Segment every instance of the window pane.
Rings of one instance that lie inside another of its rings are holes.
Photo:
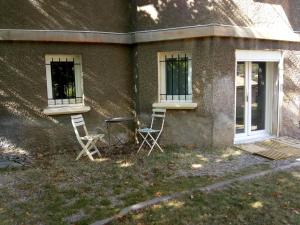
[[[166,59],[166,89],[167,95],[187,95],[189,94],[188,89],[188,58],[168,58],[170,59]]]
[[[266,84],[265,86],[266,80],[266,64],[263,62],[253,62],[252,65],[252,93],[251,114],[252,114],[251,121],[251,131],[261,130],[265,129],[265,104]]]
[[[74,62],[51,62],[51,73],[52,81],[53,99],[61,99],[76,98],[75,78],[74,67]]]
[[[237,66],[236,86],[236,132],[237,134],[246,132],[245,131],[245,71],[245,63],[241,62],[239,62]]]

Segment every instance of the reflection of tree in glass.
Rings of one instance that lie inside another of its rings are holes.
[[[56,99],[62,99],[75,98],[76,96],[75,83],[74,66],[74,62],[51,62],[52,87],[53,89],[53,98]]]
[[[166,79],[167,83],[166,88],[168,96],[169,95],[188,95],[188,58],[186,57],[179,57],[177,58],[170,58],[166,59]]]

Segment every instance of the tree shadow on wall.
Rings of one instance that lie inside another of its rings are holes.
[[[245,1],[229,0],[199,1],[190,0],[141,0],[135,1],[137,11],[135,16],[136,22],[135,26],[137,30],[157,29],[196,25],[217,24],[242,26],[249,27],[257,25],[264,25],[272,24],[273,20],[275,21],[274,27],[279,22],[278,26],[283,25],[287,27],[291,27],[295,30],[300,30],[300,19],[299,15],[300,5],[300,1],[296,0],[243,0]]]
[[[137,30],[153,29],[186,26],[190,26],[200,24],[211,24],[215,23],[236,25],[241,26],[250,26],[252,23],[251,19],[244,15],[238,6],[233,0],[213,1],[175,0],[141,0],[139,1],[135,1],[137,11],[135,17],[137,21],[135,25]]]
[[[284,72],[285,70],[284,81],[283,89],[284,95],[284,101],[282,111],[282,115],[284,115],[282,118],[282,126],[281,135],[286,135],[291,136],[295,138],[299,138],[300,132],[298,125],[300,119],[299,118],[300,94],[299,96],[300,90],[300,58],[296,55],[291,52],[287,52],[285,56],[285,67]]]
[[[45,95],[46,80],[30,75],[39,73],[39,68],[44,68],[44,64],[40,65],[40,59],[38,55],[30,56],[16,57],[12,58],[8,56],[0,57],[0,65],[1,69],[0,76],[0,123],[1,127],[0,134],[0,148],[1,154],[8,155],[6,154],[16,155],[20,152],[25,152],[31,155],[42,153],[57,152],[57,144],[62,141],[63,136],[66,146],[74,146],[70,138],[71,134],[66,127],[61,124],[59,120],[48,116],[42,113],[42,106],[47,105],[47,98]],[[35,61],[35,63],[30,63],[30,61]],[[36,69],[37,73],[32,72]],[[56,135],[62,133],[65,135]]]
[[[130,16],[128,11],[129,7],[127,1],[111,0],[102,1],[96,0],[81,1],[67,0],[62,1],[60,0],[13,0],[15,1],[0,0],[1,9],[0,10],[2,21],[0,22],[1,28],[33,29],[49,29],[88,30],[110,31],[127,32],[130,28]]]
[[[300,18],[299,14],[300,8],[300,1],[298,0],[252,0],[255,2],[260,3],[271,4],[279,6],[281,6],[285,13],[288,19],[290,24],[295,31],[300,31]]]
[[[86,105],[91,106],[91,111],[83,115],[89,131],[96,132],[101,127],[101,133],[106,132],[103,122],[105,118],[115,116],[128,116],[132,110],[130,75],[130,62],[123,60],[129,51],[125,46],[121,52],[118,46],[112,46],[100,45],[96,48],[92,45],[49,43],[45,44],[24,42],[24,43],[13,42],[0,45],[1,51],[0,57],[0,153],[5,148],[12,148],[21,149],[34,155],[39,153],[46,154],[58,154],[79,151],[80,147],[77,141],[71,124],[70,115],[58,116],[48,116],[43,113],[43,109],[47,108],[47,86],[44,54],[62,52],[66,54],[77,54],[81,53],[83,55],[84,91],[86,99]],[[115,59],[119,69],[112,65],[112,59]],[[98,56],[107,56],[103,59],[99,60]],[[124,133],[126,127],[122,127],[122,132]]]

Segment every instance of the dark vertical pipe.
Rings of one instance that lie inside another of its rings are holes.
[[[172,71],[171,69],[172,73],[172,77],[171,82],[172,80],[172,93],[171,91],[172,95],[172,99],[173,101],[174,93],[174,89],[173,85],[174,77],[173,78],[174,74],[173,75],[174,71],[174,67],[173,69],[174,65],[174,59],[172,54],[171,62],[172,64],[171,63],[172,67]]]
[[[188,64],[187,65],[187,61],[188,63],[186,55],[185,53],[185,58],[184,62],[185,66],[184,65],[185,69],[184,79],[185,81],[184,80],[185,84],[185,87],[184,85],[185,91],[184,89],[185,95],[185,99],[186,101],[187,91],[187,86],[186,88],[187,82],[187,76],[188,78],[187,68]]]
[[[163,63],[165,64],[165,82],[166,80],[165,85],[166,85],[165,90],[165,100],[168,100],[169,88],[170,88],[169,85],[168,72],[168,68],[167,57],[165,54],[165,59]]]
[[[180,57],[178,53],[177,65],[178,69],[177,70],[177,74],[178,78],[177,76],[178,86],[177,84],[178,88],[178,94],[177,92],[178,96],[178,100],[180,100],[180,65],[181,61],[180,63]]]

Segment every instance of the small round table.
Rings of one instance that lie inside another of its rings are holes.
[[[111,147],[111,136],[112,136],[116,139],[118,143],[122,144],[126,144],[124,143],[123,143],[121,139],[116,136],[111,134],[110,129],[110,128],[112,124],[121,123],[125,123],[129,122],[134,121],[134,118],[128,117],[116,117],[112,118],[109,118],[105,120],[108,136],[109,148]]]

